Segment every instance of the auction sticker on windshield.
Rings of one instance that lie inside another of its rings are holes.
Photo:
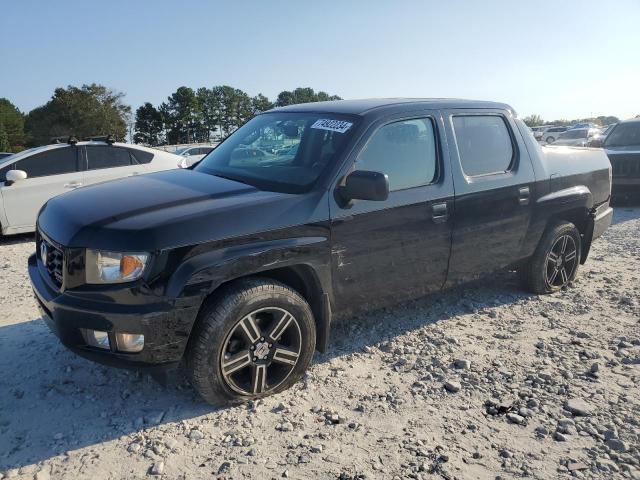
[[[311,127],[311,128],[327,130],[336,132],[341,133],[345,133],[354,123],[346,121],[341,120],[327,119],[318,119]]]

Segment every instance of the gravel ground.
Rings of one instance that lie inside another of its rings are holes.
[[[28,236],[1,242],[0,251],[0,478],[73,479],[162,477],[167,478],[385,478],[640,478],[640,208],[618,208],[613,227],[595,245],[573,288],[544,298],[521,292],[512,273],[394,308],[352,319],[334,329],[330,352],[318,356],[305,379],[287,392],[258,402],[216,411],[202,403],[184,380],[176,380],[163,388],[145,376],[93,364],[68,353],[47,330],[32,299],[25,269],[27,256],[35,247]]]

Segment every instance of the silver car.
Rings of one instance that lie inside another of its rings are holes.
[[[574,128],[576,129],[571,129],[564,132],[559,135],[557,140],[551,145],[577,146],[586,146],[591,137],[599,133],[599,129],[587,128]]]
[[[553,127],[549,127],[543,130],[541,137],[546,143],[553,143],[562,133],[567,131],[569,127],[563,126],[557,126]]]

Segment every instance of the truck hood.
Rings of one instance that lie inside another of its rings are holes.
[[[608,155],[633,154],[640,155],[640,145],[626,145],[624,146],[619,146],[605,147],[605,151],[606,151]]]
[[[290,210],[313,212],[301,206],[310,196],[263,191],[245,184],[194,171],[177,169],[127,178],[86,187],[53,198],[43,208],[38,219],[38,227],[51,239],[68,247],[86,247],[119,251],[153,251],[243,235],[266,229],[271,230],[281,225],[287,215],[287,225],[291,225]],[[306,219],[293,215],[293,219],[304,223]]]

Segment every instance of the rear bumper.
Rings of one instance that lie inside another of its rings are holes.
[[[176,301],[150,295],[135,305],[121,305],[112,301],[100,301],[84,299],[81,294],[67,291],[61,294],[42,272],[44,268],[34,254],[28,260],[28,270],[35,297],[45,320],[51,330],[65,346],[78,355],[100,363],[118,367],[152,370],[163,370],[174,367],[182,358],[198,311],[198,306],[176,307]],[[143,351],[137,353],[118,352],[115,345],[115,332],[142,334],[146,337]],[[80,329],[89,329],[109,332],[111,350],[105,350],[88,346]]]

